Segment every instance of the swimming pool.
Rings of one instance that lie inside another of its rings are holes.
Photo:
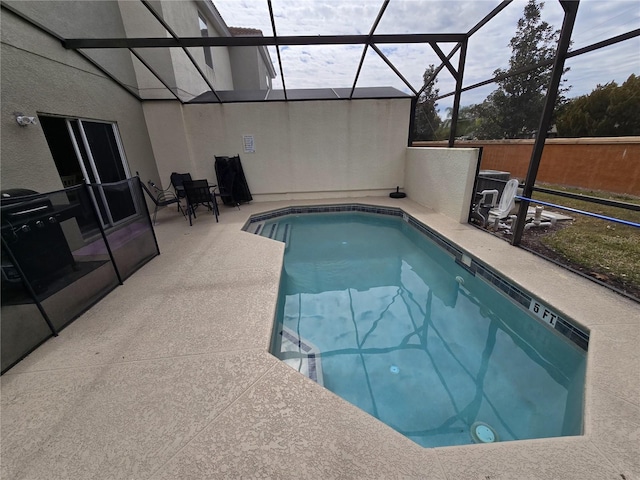
[[[584,375],[588,337],[565,318],[500,277],[399,211],[306,215],[292,209],[258,220],[252,230],[287,243],[272,350],[274,355],[421,445],[427,447],[581,434]]]

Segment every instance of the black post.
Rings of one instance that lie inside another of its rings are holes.
[[[272,4],[271,0],[268,0],[268,4],[270,19],[272,27],[274,39],[276,40],[276,49],[279,66],[283,87],[283,92],[285,100],[288,100],[287,92],[284,75],[281,57],[280,49],[280,45],[277,34],[276,30],[275,21]]]
[[[154,239],[155,247],[156,245],[157,254],[160,255],[160,251],[159,246],[156,235],[153,225],[148,207],[142,191],[143,186],[142,181],[140,177],[139,172],[136,171],[137,184],[138,188],[138,193],[141,199],[140,201],[143,205],[146,213],[146,217],[149,221],[149,225]],[[180,202],[179,198],[177,202]]]
[[[410,116],[409,129],[408,138],[408,142],[407,147],[411,147],[414,140],[415,119],[416,113],[416,107],[418,102],[419,96],[415,96],[411,98]]]
[[[565,14],[557,49],[553,64],[553,68],[543,110],[540,121],[526,178],[522,197],[531,198],[540,163],[541,158],[554,109],[560,83],[575,21],[580,0],[559,0],[565,12]],[[511,245],[519,245],[524,230],[529,202],[521,199]]]
[[[371,42],[371,39],[388,5],[390,0],[384,0],[383,4],[370,30],[367,42],[364,47],[361,57],[350,93],[349,98],[351,100],[355,91],[356,86],[366,55],[369,46]]]
[[[466,39],[461,45],[459,60],[459,64],[456,79],[456,87],[452,112],[452,117],[448,146],[450,149],[454,146],[460,103],[464,69],[466,58],[467,46],[468,42]]]

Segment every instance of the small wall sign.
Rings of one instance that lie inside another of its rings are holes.
[[[539,318],[544,322],[549,324],[554,327],[555,327],[558,315],[543,304],[539,302],[532,298],[530,305],[529,310],[535,314]]]
[[[255,153],[255,149],[254,136],[252,135],[243,135],[243,139],[244,153]]]

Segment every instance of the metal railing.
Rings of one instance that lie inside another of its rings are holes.
[[[572,208],[559,205],[547,202],[516,195],[515,198],[546,206],[548,206],[562,210],[580,214],[587,216],[621,224],[638,228],[640,228],[640,223],[637,223],[629,221],[595,213]]]

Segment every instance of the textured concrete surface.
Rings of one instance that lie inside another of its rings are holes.
[[[640,480],[640,306],[573,274],[469,226],[457,223],[407,200],[372,197],[343,201],[399,206],[592,331],[585,398],[585,432],[583,436],[425,449],[276,360],[268,352],[284,245],[240,230],[248,215],[292,204],[318,204],[341,203],[335,200],[256,203],[237,209],[223,207],[218,225],[211,216],[199,216],[191,228],[174,209],[161,210],[156,231],[162,253],[104,299],[1,378],[2,479],[104,479],[271,478],[585,479]]]

